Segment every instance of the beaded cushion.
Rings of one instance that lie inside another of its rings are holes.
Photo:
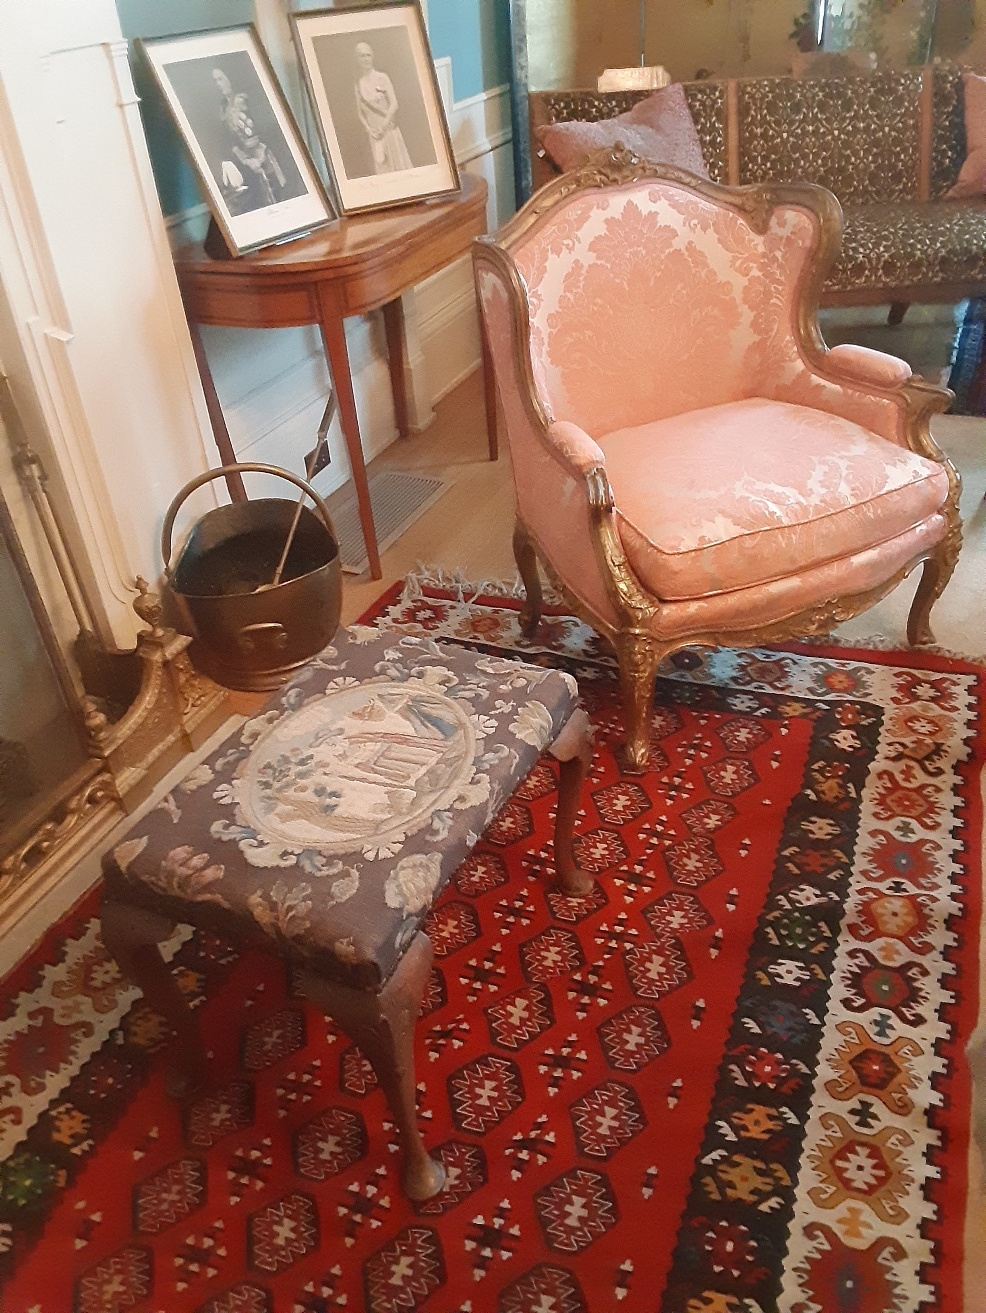
[[[232,734],[108,854],[102,866],[107,894],[237,938],[267,936],[323,974],[359,988],[378,991],[393,971],[438,893],[506,800],[558,734],[577,704],[578,688],[570,675],[359,625],[344,632],[256,714]]]

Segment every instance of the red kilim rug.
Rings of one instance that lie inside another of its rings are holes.
[[[960,1309],[970,1094],[962,1047],[977,1017],[983,670],[934,656],[815,648],[707,653],[658,679],[650,773],[624,778],[613,753],[622,731],[613,662],[590,632],[565,614],[548,615],[535,647],[520,640],[515,600],[419,585],[387,594],[370,619],[567,668],[576,675],[599,733],[578,843],[582,865],[598,876],[592,898],[570,901],[547,890],[556,777],[547,761],[535,769],[455,876],[429,921],[437,958],[418,1031],[421,1121],[448,1170],[448,1190],[419,1208],[402,1199],[385,1101],[360,1053],[294,990],[280,963],[197,934],[175,937],[174,970],[198,1009],[213,1059],[214,1089],[181,1112],[163,1094],[167,1030],[105,959],[90,897],[6,984],[0,1021],[0,1305],[6,1313],[325,1313],[342,1308],[380,1313],[895,1313]]]

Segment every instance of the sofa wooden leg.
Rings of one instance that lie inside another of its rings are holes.
[[[166,917],[107,897],[102,906],[101,925],[104,944],[126,978],[141,989],[145,1002],[168,1021],[177,1036],[166,1078],[166,1089],[171,1098],[184,1099],[192,1096],[205,1086],[207,1063],[196,1020],[173,974],[161,955],[158,945],[173,933],[176,922]]]
[[[540,576],[535,551],[525,527],[518,518],[515,524],[513,539],[513,550],[516,564],[526,591],[526,599],[520,615],[520,627],[525,638],[531,640],[535,637],[541,617],[543,600]]]
[[[420,1202],[438,1193],[444,1187],[445,1171],[441,1163],[428,1155],[417,1122],[415,1095],[414,1034],[416,1022],[433,955],[432,947],[426,935],[419,932],[401,959],[396,970],[379,995],[359,990],[328,980],[312,972],[302,972],[300,982],[303,992],[318,1006],[331,1016],[359,1047],[375,1071],[397,1125],[403,1149],[402,1183],[406,1196]]]
[[[584,897],[591,893],[594,885],[594,877],[578,868],[573,851],[573,840],[576,821],[583,794],[583,788],[592,760],[592,728],[586,712],[580,708],[574,712],[549,750],[559,763],[560,781],[554,840],[555,862],[558,888],[567,896]]]
[[[935,640],[930,625],[930,615],[932,608],[950,579],[955,562],[943,543],[924,563],[921,576],[909,612],[907,624],[908,642],[913,646],[932,644]]]
[[[888,326],[899,326],[903,321],[910,304],[909,302],[899,301],[891,302],[887,320]]]
[[[659,663],[666,650],[648,634],[637,632],[620,632],[616,641],[626,725],[626,739],[623,755],[624,770],[632,774],[644,774],[649,767],[650,727],[655,677]]]

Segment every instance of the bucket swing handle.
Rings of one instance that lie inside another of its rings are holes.
[[[233,472],[254,472],[267,474],[287,480],[311,498],[321,519],[333,541],[338,543],[327,506],[322,498],[307,481],[285,469],[265,463],[236,463],[211,469],[192,479],[181,489],[172,502],[166,514],[162,528],[161,547],[165,575],[170,585],[174,583],[171,567],[173,527],[179,510],[187,498],[200,487],[209,482]]]

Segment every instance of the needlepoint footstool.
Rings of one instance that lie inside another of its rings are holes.
[[[442,1188],[444,1170],[425,1150],[415,1116],[414,1027],[433,954],[422,924],[437,895],[491,820],[547,748],[561,764],[554,857],[560,888],[575,897],[589,893],[593,881],[574,864],[571,840],[590,755],[589,726],[572,676],[392,632],[356,626],[337,635],[336,640],[232,734],[104,858],[102,923],[105,945],[151,1006],[167,1018],[177,1035],[168,1091],[183,1099],[205,1084],[206,1060],[193,1015],[157,947],[181,921],[238,942],[263,942],[297,965],[302,989],[360,1048],[375,1070],[402,1136],[404,1190],[413,1199],[426,1199]]]

